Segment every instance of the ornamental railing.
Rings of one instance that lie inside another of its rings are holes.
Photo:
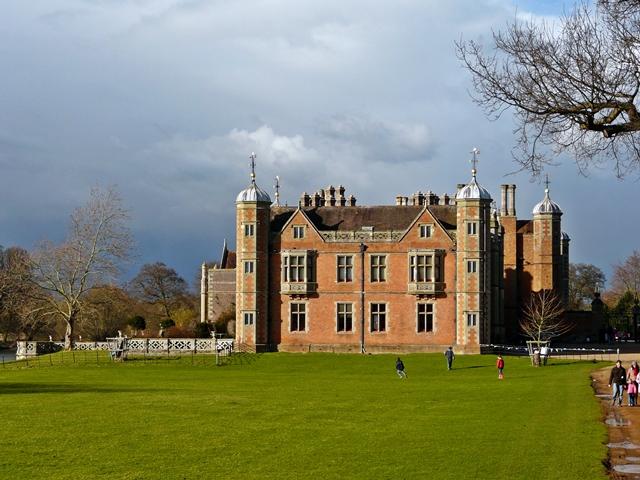
[[[217,339],[209,338],[205,339],[183,338],[128,338],[128,349],[129,355],[143,354],[148,355],[159,355],[187,353],[198,353],[207,354],[222,353],[229,354],[234,351],[234,339]],[[20,360],[29,357],[57,352],[64,348],[64,342],[18,341],[17,346],[16,359]],[[74,342],[73,349],[77,351],[109,350],[109,342]]]

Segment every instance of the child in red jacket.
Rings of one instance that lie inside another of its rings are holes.
[[[500,355],[499,354],[497,361],[496,369],[497,368],[499,372],[499,379],[503,379],[504,377],[503,375],[504,361]]]

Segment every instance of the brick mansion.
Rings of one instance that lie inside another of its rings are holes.
[[[396,197],[394,206],[357,206],[354,196],[346,197],[343,186],[324,188],[311,195],[303,193],[297,206],[282,206],[256,184],[252,158],[252,182],[236,199],[236,251],[228,251],[225,244],[221,268],[202,268],[202,320],[214,320],[227,302],[236,302],[236,340],[261,350],[359,352],[440,352],[451,344],[459,352],[478,353],[482,344],[512,340],[519,336],[518,320],[522,303],[533,291],[553,290],[567,299],[569,266],[569,237],[561,229],[562,209],[550,198],[548,186],[541,201],[532,208],[532,219],[520,219],[516,216],[515,185],[501,185],[501,208],[496,208],[491,194],[477,181],[475,163],[468,183],[458,185],[454,196],[429,192]]]

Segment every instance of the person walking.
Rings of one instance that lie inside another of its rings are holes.
[[[444,355],[446,356],[448,370],[452,370],[452,363],[455,358],[455,356],[451,346],[445,351]]]
[[[407,374],[404,369],[405,368],[403,363],[399,356],[396,362],[396,368],[398,376],[402,378],[404,374],[405,379],[406,378],[408,377]]]
[[[627,370],[626,383],[627,381],[628,405],[631,406],[636,406],[637,404],[636,397],[637,399],[637,378],[638,374],[634,367],[635,362],[633,362],[631,367]]]
[[[624,388],[626,384],[626,370],[622,366],[621,360],[617,360],[616,365],[612,368],[608,384],[610,388],[613,384],[612,397],[612,406],[614,406],[617,400],[619,406],[621,406],[622,401],[624,392]]]
[[[504,362],[503,358],[499,355],[498,356],[496,367],[498,369],[499,373],[499,379],[503,379],[504,378],[503,374]]]

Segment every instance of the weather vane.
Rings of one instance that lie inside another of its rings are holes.
[[[276,190],[275,194],[276,200],[277,201],[273,202],[279,205],[279,190],[280,186],[279,181],[280,180],[279,176],[277,176],[275,177],[276,181],[276,185],[272,188],[275,188]]]
[[[473,157],[469,162],[473,164],[473,174],[477,173],[476,172],[476,166],[479,161],[479,160],[477,157],[481,152],[474,147],[472,151],[470,153],[474,154],[473,155]]]
[[[250,156],[251,162],[249,165],[251,168],[251,175],[252,181],[255,181],[255,167],[257,166],[256,162],[255,164],[256,154],[252,152],[252,155]]]

